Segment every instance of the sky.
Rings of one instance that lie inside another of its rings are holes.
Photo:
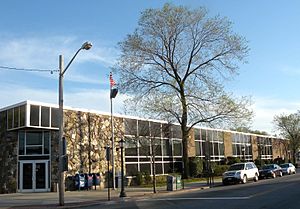
[[[28,0],[24,1],[16,0],[1,0],[0,7],[0,108],[26,100],[58,104],[58,75],[59,55],[63,55],[66,65],[85,41],[90,41],[94,46],[88,51],[82,50],[64,75],[64,105],[76,108],[82,108],[110,112],[109,87],[109,72],[119,56],[118,42],[122,41],[136,28],[141,12],[149,8],[160,8],[166,3],[172,3],[176,5],[183,5],[191,8],[204,7],[209,10],[209,16],[219,15],[226,18],[233,22],[233,31],[247,39],[250,50],[246,65],[240,62],[239,69],[239,75],[229,82],[225,82],[225,88],[237,96],[251,96],[253,103],[252,108],[255,115],[250,129],[264,131],[273,134],[277,132],[272,122],[275,115],[293,113],[299,110],[300,102],[300,78],[300,29],[299,25],[300,17],[300,1],[294,0],[285,1],[281,0],[246,0],[242,1],[232,0],[194,0],[174,1],[152,0],[88,0],[84,1],[74,0]],[[123,113],[123,102],[126,96],[121,89],[114,101],[114,112]],[[21,70],[3,69],[2,67],[8,67],[20,69],[42,69],[46,72],[33,72]],[[49,70],[53,70],[52,75]]]

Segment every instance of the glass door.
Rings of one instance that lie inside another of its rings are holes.
[[[33,175],[33,164],[31,163],[23,163],[21,168],[23,172],[22,179],[23,181],[21,187],[22,185],[22,189],[28,189],[32,190],[33,188],[33,183],[32,179]]]
[[[49,174],[48,165],[49,161],[38,160],[34,161],[35,160],[31,161],[20,161],[20,186],[19,191],[22,192],[41,192],[50,191],[49,184]]]
[[[35,183],[36,189],[45,189],[46,187],[46,163],[44,162],[40,163],[35,163]]]

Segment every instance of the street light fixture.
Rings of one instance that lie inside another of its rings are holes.
[[[123,139],[123,138],[119,141],[119,145],[121,150],[121,187],[120,196],[118,196],[122,198],[127,196],[124,189],[124,158],[123,154],[124,144],[125,141]]]
[[[64,170],[63,166],[64,162],[64,158],[63,153],[64,153],[63,146],[63,134],[64,130],[63,109],[63,77],[66,71],[69,67],[77,55],[82,49],[87,50],[89,50],[92,46],[92,44],[88,42],[85,42],[77,51],[65,68],[64,67],[64,63],[63,56],[59,54],[59,169],[58,167],[59,172],[58,176],[59,180],[59,188],[58,186],[59,194],[59,205],[62,206],[64,205],[64,192],[65,188],[64,175]]]

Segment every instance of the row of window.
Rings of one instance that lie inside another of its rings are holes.
[[[258,137],[257,139],[258,149],[258,153],[262,160],[263,159],[272,159],[273,154],[272,147],[272,139],[270,138]]]
[[[219,161],[223,159],[224,159],[224,133],[219,131],[200,129],[194,129],[195,144],[195,148],[196,156],[199,157],[212,160],[215,161]]]
[[[20,127],[24,127],[26,123],[26,106],[24,105],[22,106],[17,107],[7,110],[7,129],[11,129]]]
[[[124,118],[125,131],[125,135],[140,136],[148,136],[161,138],[176,138],[181,139],[182,135],[180,126],[171,124],[163,124],[156,122],[140,120]]]
[[[45,107],[45,106],[30,105],[30,126],[49,127],[58,128],[59,124],[58,118],[59,120],[59,115],[58,108]]]
[[[58,128],[59,124],[58,121],[59,117],[58,108],[54,108],[36,105],[30,105],[30,110],[28,115],[26,116],[26,105],[21,105],[23,106],[16,107],[9,109],[6,111],[7,117],[7,130],[24,127],[26,126],[26,117],[30,117],[29,118],[29,126],[46,127]]]
[[[160,156],[182,156],[182,145],[181,140],[175,139],[161,139],[157,138],[151,139],[143,137],[137,137],[137,138],[130,136],[126,136],[125,139],[126,146],[125,147],[125,156],[153,156],[151,155]]]
[[[161,174],[180,173],[182,170],[182,162],[180,161],[171,161],[167,162],[156,162],[155,165],[155,173],[157,174]],[[129,176],[133,176],[137,175],[140,172],[146,172],[150,174],[151,175],[153,174],[153,170],[151,164],[146,162],[142,162],[144,163],[126,163],[126,175]]]

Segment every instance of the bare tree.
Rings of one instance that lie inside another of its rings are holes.
[[[298,113],[288,114],[290,115],[284,114],[283,114],[275,116],[273,121],[278,131],[280,131],[280,135],[284,138],[289,139],[289,149],[291,150],[293,163],[296,163],[296,155],[300,146],[300,111],[296,112]]]
[[[204,7],[192,10],[182,6],[174,6],[170,4],[165,4],[162,9],[148,9],[142,12],[137,29],[120,43],[121,55],[115,70],[120,76],[120,89],[132,97],[127,101],[127,106],[137,109],[145,116],[145,112],[150,117],[154,117],[173,122],[177,122],[181,125],[183,144],[184,177],[189,177],[187,146],[187,140],[190,129],[195,125],[201,123],[226,124],[241,124],[251,118],[252,113],[248,108],[250,101],[248,97],[236,98],[225,92],[222,83],[237,73],[238,62],[243,60],[249,51],[244,38],[234,33],[231,28],[231,22],[219,16],[210,18]]]

